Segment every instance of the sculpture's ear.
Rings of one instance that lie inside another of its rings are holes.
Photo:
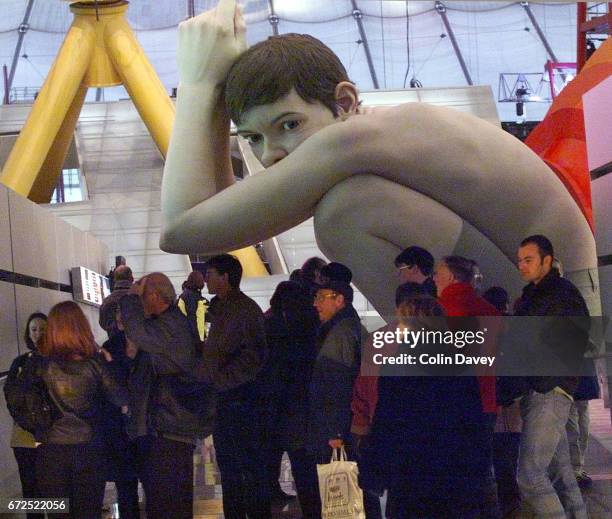
[[[338,110],[338,117],[343,119],[350,115],[355,113],[357,110],[359,102],[359,96],[357,87],[352,83],[348,81],[342,81],[335,87],[335,97]]]

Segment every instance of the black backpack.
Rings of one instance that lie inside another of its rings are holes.
[[[46,384],[37,372],[41,365],[43,359],[32,351],[17,358],[11,367],[4,386],[4,393],[9,412],[17,424],[22,428],[37,437],[42,433],[48,431],[56,420],[63,415],[49,394]]]

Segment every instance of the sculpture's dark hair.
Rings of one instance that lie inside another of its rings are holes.
[[[331,111],[335,118],[338,114],[335,95],[336,86],[343,81],[350,81],[345,68],[336,54],[319,40],[309,35],[290,33],[271,37],[254,45],[239,57],[230,69],[224,85],[225,102],[230,118],[239,125],[244,114],[254,107],[273,103],[288,94],[293,89],[306,102],[319,101]]]

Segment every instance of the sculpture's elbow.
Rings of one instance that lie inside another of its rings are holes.
[[[163,225],[160,235],[159,246],[161,250],[165,252],[170,253],[178,254],[184,252],[180,248],[180,241],[177,235],[176,229],[169,225]]]

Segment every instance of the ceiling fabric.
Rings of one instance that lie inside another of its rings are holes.
[[[413,77],[426,87],[463,86],[466,81],[440,16],[435,10],[433,1],[357,0],[380,88],[397,89],[408,85]],[[447,15],[473,81],[477,85],[491,85],[497,100],[499,74],[503,72],[541,72],[548,56],[524,9],[516,2],[462,2],[446,1]],[[373,90],[373,83],[350,0],[272,0],[280,33],[293,32],[308,33],[324,41],[339,55],[353,81],[363,90]],[[131,0],[128,15],[129,21],[151,62],[169,91],[178,81],[176,63],[176,25],[187,16],[187,0]],[[14,87],[40,87],[59,48],[72,19],[67,3],[59,0],[35,0],[13,83]],[[576,44],[576,4],[563,2],[551,3],[529,3],[532,10],[559,61],[575,62]],[[26,10],[27,0],[0,0],[0,63],[10,67],[18,36],[18,30]],[[242,2],[247,22],[249,45],[272,35],[268,0],[247,0]],[[549,103],[529,103],[527,110],[529,119],[541,119],[549,107]],[[514,120],[515,108],[512,103],[498,103],[501,120]],[[105,101],[127,97],[123,88],[104,89]],[[195,0],[195,12],[200,13],[216,5],[216,0]],[[90,92],[88,100],[96,94]]]

